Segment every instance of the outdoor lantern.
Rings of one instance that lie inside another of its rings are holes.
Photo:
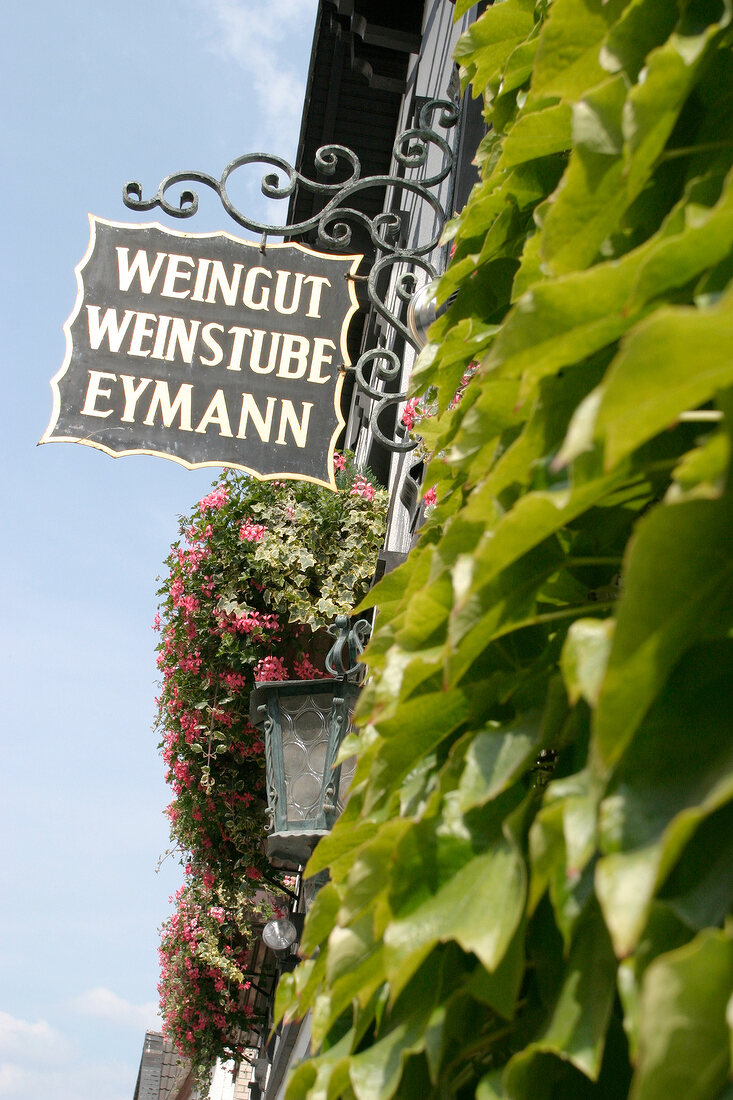
[[[347,618],[341,617],[335,625],[339,635],[326,660],[326,669],[334,675],[333,679],[291,681],[272,681],[257,683],[250,697],[250,720],[264,730],[268,798],[267,855],[291,864],[305,864],[320,836],[328,833],[343,807],[345,795],[353,775],[354,762],[335,764],[340,746],[351,726],[351,718],[360,689],[359,678],[363,670],[355,662],[370,624],[362,620],[350,631]],[[349,653],[348,666],[344,661],[344,649]]]

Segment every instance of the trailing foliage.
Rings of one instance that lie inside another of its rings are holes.
[[[261,1028],[265,1022],[256,1016],[248,993],[252,986],[249,968],[251,961],[253,928],[263,923],[277,911],[264,893],[254,900],[248,890],[233,894],[214,885],[212,875],[192,876],[174,895],[175,911],[162,927],[159,954],[161,975],[158,987],[161,1009],[167,1036],[174,1042],[176,1049],[198,1069],[201,1082],[205,1081],[217,1058],[240,1060],[245,1050],[249,1028],[258,1022]]]
[[[249,723],[249,695],[255,680],[312,678],[326,675],[322,661],[330,641],[324,629],[340,613],[348,612],[368,588],[384,529],[386,492],[376,488],[347,460],[339,456],[338,493],[305,483],[259,482],[228,470],[181,525],[181,540],[172,547],[156,625],[161,631],[158,662],[162,675],[162,691],[157,703],[162,752],[175,798],[168,810],[172,838],[192,863],[209,869],[229,887],[240,890],[242,875],[257,880],[268,865],[262,853],[264,747],[258,731]]]
[[[164,1024],[182,1052],[204,1075],[217,1058],[237,1053],[246,985],[240,970],[252,937],[251,924],[261,918],[263,878],[274,880],[264,853],[265,815],[264,743],[249,719],[249,696],[256,680],[305,679],[326,676],[323,660],[332,640],[325,630],[338,614],[347,613],[368,589],[384,534],[387,493],[369,482],[369,472],[357,469],[349,456],[336,455],[338,492],[305,483],[259,482],[229,470],[181,523],[181,540],[172,547],[155,626],[161,631],[158,664],[163,676],[157,714],[162,752],[174,798],[168,809],[172,839],[186,869],[187,885],[175,896],[176,911],[163,927],[161,996]]]
[[[417,549],[367,597],[381,612],[366,656],[372,675],[359,706],[362,729],[355,782],[345,813],[311,859],[309,871],[330,870],[305,927],[303,964],[280,983],[278,1014],[311,1012],[315,1055],[292,1073],[287,1098],[474,1097],[484,1100],[730,1098],[731,1039],[733,852],[733,513],[730,463],[733,428],[733,35],[730,0],[502,0],[491,5],[457,44],[462,76],[483,99],[489,131],[478,152],[482,180],[447,233],[456,251],[437,293],[458,298],[434,326],[414,376],[414,395],[437,405],[438,414],[418,426],[433,459],[425,477],[438,496]],[[471,361],[481,362],[460,403],[449,406]]]

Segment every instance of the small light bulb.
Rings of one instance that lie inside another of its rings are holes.
[[[408,305],[407,314],[407,322],[414,339],[420,348],[424,347],[427,341],[428,330],[433,323],[448,310],[457,296],[457,291],[438,307],[436,297],[436,283],[432,282],[424,285],[414,294]]]
[[[294,923],[286,918],[279,918],[268,921],[263,930],[262,937],[266,945],[273,950],[278,951],[286,950],[296,942],[297,936],[297,931]]]

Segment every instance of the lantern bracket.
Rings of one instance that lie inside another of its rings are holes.
[[[419,109],[417,125],[401,131],[392,147],[395,169],[392,173],[363,176],[359,157],[345,145],[330,144],[319,147],[314,158],[315,178],[308,177],[277,155],[253,152],[234,158],[219,178],[197,170],[174,172],[163,179],[152,198],[144,198],[142,183],[130,180],[123,186],[123,202],[129,209],[141,212],[158,208],[173,219],[193,218],[199,207],[198,193],[187,184],[206,187],[218,196],[224,209],[236,224],[260,236],[260,250],[266,252],[269,236],[291,240],[310,235],[325,250],[345,253],[351,246],[354,224],[367,233],[375,257],[365,283],[370,306],[389,324],[394,335],[418,352],[421,343],[399,315],[420,287],[419,272],[432,281],[439,272],[426,258],[438,248],[448,214],[449,188],[445,200],[438,193],[439,186],[452,174],[455,152],[446,136],[459,120],[459,103],[453,99],[429,99]],[[391,437],[379,425],[384,414],[406,400],[408,392],[402,392],[402,358],[389,346],[363,352],[354,368],[355,384],[371,399],[370,426],[374,437],[388,450],[405,453],[418,446],[399,419]],[[269,200],[290,200],[297,189],[314,195],[321,207],[310,217],[280,225],[261,222],[239,209],[227,190],[235,171],[253,165],[270,166],[260,182],[261,193]],[[372,216],[350,205],[355,196],[381,189],[389,209]],[[428,239],[419,244],[405,244],[409,220],[432,227]],[[177,200],[168,197],[171,191],[177,194]],[[394,268],[394,282],[387,275]]]
[[[356,682],[362,681],[365,668],[357,662],[371,633],[371,624],[365,619],[360,619],[350,628],[348,616],[338,616],[333,625],[328,628],[328,632],[336,639],[325,659],[326,670],[332,676]]]

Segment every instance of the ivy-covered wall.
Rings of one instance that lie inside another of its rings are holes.
[[[280,984],[278,1012],[287,1016],[311,1012],[314,1053],[291,1077],[287,1098],[399,1098],[730,1100],[733,969],[733,524],[731,454],[733,423],[733,14],[729,0],[500,0],[458,42],[463,78],[484,101],[489,133],[478,152],[483,177],[448,232],[456,251],[438,294],[458,298],[436,325],[414,375],[414,392],[438,412],[418,425],[433,458],[426,479],[438,498],[415,551],[367,599],[380,613],[367,657],[372,677],[360,704],[359,763],[350,803],[308,868],[331,872],[306,923],[303,964]],[[471,362],[479,364],[460,401],[453,398]]]

